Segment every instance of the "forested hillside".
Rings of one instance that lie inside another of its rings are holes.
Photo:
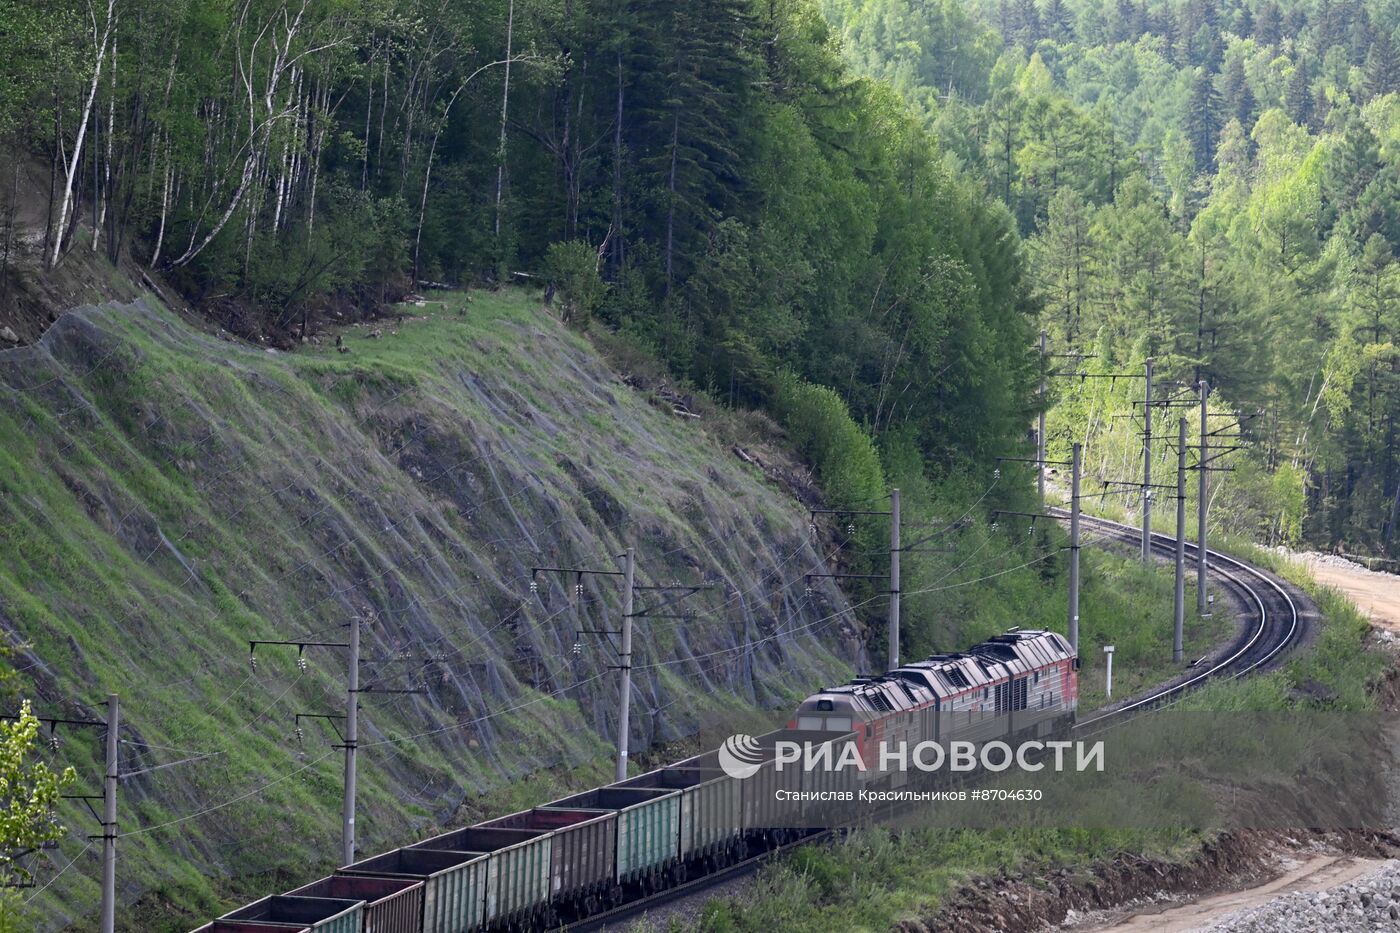
[[[1221,410],[1264,413],[1246,424],[1251,459],[1223,485],[1235,528],[1273,540],[1305,541],[1375,552],[1400,548],[1400,454],[1396,421],[1400,414],[1400,267],[1400,71],[1395,42],[1400,11],[1394,3],[1082,0],[942,0],[824,0],[858,68],[891,80],[912,101],[958,161],[981,174],[990,193],[1007,203],[1029,245],[1046,328],[1057,353],[1088,353],[1085,370],[1133,370],[1151,355],[1163,380],[1210,382]],[[1091,431],[1125,431],[1131,392],[1063,382],[1055,425],[1059,441]]]
[[[964,466],[1021,434],[1028,412],[1033,325],[1019,247],[1005,212],[939,160],[933,139],[892,92],[847,71],[820,11],[808,0],[695,0],[685,3],[606,0],[87,0],[0,0],[0,148],[7,156],[3,278],[9,301],[23,303],[41,278],[85,251],[136,264],[241,335],[287,347],[331,318],[397,298],[422,281],[460,283],[547,282],[560,288],[565,313],[577,322],[591,314],[714,395],[735,403],[767,403],[783,371],[836,389],[874,436],[902,431],[942,470]],[[38,178],[42,204],[25,203],[25,181]]]

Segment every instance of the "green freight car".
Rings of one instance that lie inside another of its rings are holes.
[[[679,853],[682,862],[712,868],[737,856],[737,848],[742,836],[740,783],[717,768],[708,769],[681,765],[665,767],[619,783],[614,787],[680,791],[681,826],[679,836]]]
[[[487,861],[487,879],[485,897],[484,920],[487,925],[502,925],[531,922],[545,915],[550,899],[550,871],[552,836],[546,831],[517,829],[469,827],[426,840],[413,846],[414,850],[483,854]]]
[[[636,884],[646,889],[654,888],[680,862],[681,794],[675,790],[630,788],[613,786],[596,789],[546,804],[547,809],[611,811],[617,816],[615,871],[618,884]]]
[[[483,928],[488,881],[487,858],[483,854],[424,850],[402,848],[338,869],[337,874],[423,881],[423,933],[469,933]]]

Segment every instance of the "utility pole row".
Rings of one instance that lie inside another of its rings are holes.
[[[1143,428],[1141,496],[1141,555],[1144,562],[1151,561],[1152,511],[1155,485],[1152,481],[1153,408],[1199,404],[1198,506],[1196,535],[1197,612],[1200,617],[1210,618],[1212,602],[1208,586],[1209,552],[1208,547],[1209,477],[1211,457],[1208,401],[1210,389],[1205,378],[1186,390],[1195,389],[1196,400],[1183,401],[1172,395],[1160,401],[1154,398],[1156,383],[1153,358],[1148,358],[1144,364]],[[1178,425],[1177,525],[1175,547],[1176,571],[1174,605],[1173,660],[1179,663],[1183,655],[1184,616],[1186,455],[1186,418],[1181,418]],[[1047,334],[1042,330],[1038,348],[1041,367],[1041,406],[1037,422],[1037,463],[1041,464],[1037,488],[1043,507],[1044,497],[1044,465],[1046,461],[1046,417],[1044,403],[1049,377],[1077,378],[1081,381],[1091,378],[1134,378],[1131,373],[1094,373],[1081,371],[1047,372],[1046,362],[1050,357]],[[1072,478],[1070,620],[1071,643],[1077,651],[1078,607],[1078,511],[1082,452],[1076,443]],[[1074,359],[1079,354],[1061,354]]]

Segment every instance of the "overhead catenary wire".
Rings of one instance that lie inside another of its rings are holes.
[[[606,672],[599,673],[525,701],[466,721],[460,721],[407,736],[401,736],[360,744],[362,749],[398,744],[473,726],[505,714],[518,711],[559,696],[601,679]],[[290,772],[225,801],[150,827],[143,827],[123,833],[122,837],[145,834],[178,825],[260,795],[270,788],[305,772],[334,754],[334,750],[329,750],[321,756]],[[751,650],[756,646],[786,635],[828,624],[881,597],[877,595],[806,624],[778,630],[763,638],[730,648],[682,659],[638,665],[638,669],[650,669],[692,662],[738,650]],[[1060,549],[1055,549],[1015,567],[1006,568],[979,578],[915,590],[910,596],[968,586],[1031,566],[1053,556]]]

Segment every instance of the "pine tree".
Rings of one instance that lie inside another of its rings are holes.
[[[1017,44],[1027,49],[1033,49],[1035,45],[1043,36],[1039,10],[1034,0],[1018,0],[1015,12],[1015,36]]]
[[[1131,42],[1135,40],[1134,26],[1135,10],[1130,0],[1117,0],[1114,13],[1113,21],[1110,31],[1110,41],[1115,42]]]
[[[1243,57],[1236,55],[1231,59],[1221,77],[1220,91],[1226,119],[1233,117],[1244,127],[1252,126],[1255,114],[1256,103],[1245,72]]]
[[[1185,120],[1184,131],[1194,153],[1198,172],[1211,171],[1213,167],[1215,148],[1221,124],[1221,100],[1211,76],[1205,69],[1199,69],[1193,84]]]
[[[1371,44],[1366,56],[1364,67],[1364,86],[1365,94],[1368,99],[1383,95],[1400,89],[1400,62],[1396,61],[1394,46],[1388,36],[1382,29]]]
[[[1371,24],[1368,13],[1363,5],[1359,3],[1348,4],[1347,15],[1347,44],[1350,62],[1359,65],[1364,62],[1370,48],[1376,37],[1376,33]]]
[[[1343,217],[1352,212],[1382,167],[1377,139],[1363,120],[1354,116],[1344,128],[1341,139],[1328,154],[1327,169],[1322,178],[1322,191],[1324,206],[1324,226]],[[1357,223],[1353,218],[1346,225],[1353,226]]]
[[[1254,23],[1254,38],[1263,45],[1269,47],[1276,46],[1280,41],[1282,26],[1281,16],[1277,4],[1271,0],[1261,7]]]
[[[642,124],[638,129],[644,152],[644,164],[658,197],[652,212],[652,230],[660,252],[668,294],[694,263],[710,222],[738,202],[743,186],[747,128],[743,123],[749,91],[758,84],[757,63],[746,41],[751,29],[748,4],[740,0],[693,0],[679,5],[653,0],[639,8],[638,19],[650,60],[641,64],[634,106]]]
[[[1310,126],[1313,110],[1313,100],[1310,82],[1310,71],[1307,61],[1300,57],[1293,68],[1285,88],[1284,101],[1284,109],[1294,123],[1301,126]]]
[[[1325,86],[1319,85],[1315,90],[1308,127],[1315,133],[1320,133],[1325,128],[1332,109],[1332,103]]]
[[[1047,0],[1042,19],[1045,35],[1058,43],[1066,43],[1074,39],[1073,22],[1073,17],[1063,0]]]
[[[1010,0],[997,0],[997,17],[998,31],[1002,39],[1003,46],[1009,48],[1015,42],[1015,24],[1016,18],[1011,6]]]

